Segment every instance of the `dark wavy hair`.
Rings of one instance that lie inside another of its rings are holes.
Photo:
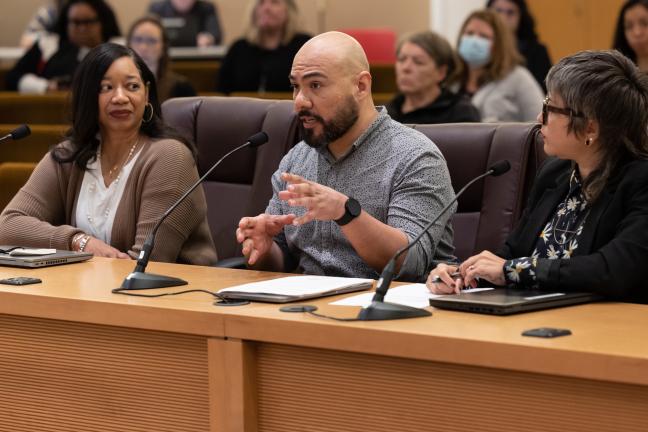
[[[153,114],[150,121],[140,123],[140,133],[154,139],[169,138],[176,139],[186,144],[196,159],[196,150],[192,143],[172,129],[164,124],[161,117],[161,107],[159,102],[154,74],[150,70],[142,59],[130,48],[112,43],[104,43],[92,49],[87,55],[76,70],[71,89],[72,126],[66,135],[71,144],[71,151],[63,147],[56,147],[51,155],[58,163],[75,162],[80,169],[85,170],[89,161],[95,160],[100,142],[98,138],[99,129],[99,114],[98,99],[101,82],[106,72],[117,59],[124,57],[128,57],[132,59],[140,73],[141,78],[148,88],[148,101],[153,108]]]
[[[614,34],[613,45],[613,49],[617,50],[636,63],[637,59],[636,53],[631,48],[625,36],[625,29],[624,20],[627,10],[638,5],[642,6],[648,10],[648,0],[627,0],[622,7],[618,15],[616,27]]]
[[[114,11],[104,0],[67,0],[60,11],[58,20],[55,27],[55,33],[60,37],[60,41],[65,42],[69,42],[67,31],[68,25],[68,14],[71,7],[76,4],[83,3],[88,5],[95,10],[101,24],[102,36],[102,42],[108,42],[111,38],[121,36],[121,34]]]
[[[530,41],[535,42],[539,40],[535,28],[535,21],[529,10],[525,0],[505,0],[516,5],[520,12],[520,19],[516,34],[517,40],[524,41]],[[488,0],[486,7],[490,9],[496,0]]]

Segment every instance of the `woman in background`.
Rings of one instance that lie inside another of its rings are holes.
[[[149,13],[159,16],[169,36],[171,46],[178,47],[203,47],[221,44],[222,34],[218,11],[212,1],[198,0],[161,0],[150,3]]]
[[[178,139],[162,122],[154,76],[140,57],[133,50],[120,45],[108,43],[94,48],[79,66],[72,87],[73,118],[67,141],[58,145],[41,160],[28,181],[7,206],[0,216],[0,243],[90,252],[97,256],[120,258],[137,258],[147,237],[163,212],[173,204],[198,178],[194,148],[182,138]],[[206,218],[206,204],[203,191],[200,187],[163,222],[157,234],[151,260],[206,265],[214,264],[217,258]]]
[[[543,44],[539,42],[535,29],[535,21],[530,13],[525,0],[488,0],[487,7],[497,12],[502,20],[513,33],[517,41],[517,46],[518,50],[525,60],[525,65],[543,89],[543,91],[546,91],[544,80],[551,66],[551,61],[547,49]]]
[[[528,70],[521,65],[523,60],[516,48],[511,32],[506,28],[497,14],[489,10],[474,11],[467,17],[462,26],[458,43],[458,52],[464,63],[463,78],[463,90],[472,96],[471,101],[478,108],[483,122],[523,122],[534,121],[540,109],[543,96],[542,90]]]
[[[642,72],[648,72],[648,0],[629,0],[623,6],[618,17],[613,44],[613,48],[619,51],[634,62]]]
[[[170,98],[195,96],[196,92],[186,78],[172,71],[169,64],[169,40],[162,24],[158,18],[150,16],[138,19],[132,25],[127,36],[127,43],[144,61],[156,77],[158,96],[161,103]]]
[[[473,286],[481,279],[491,284],[563,292],[580,291],[597,293],[611,300],[648,303],[648,291],[642,269],[648,261],[648,95],[648,76],[640,72],[632,62],[617,51],[585,51],[561,59],[550,71],[547,77],[548,95],[538,116],[544,141],[544,150],[550,157],[538,173],[528,204],[517,226],[498,255],[485,251],[468,259],[458,266],[441,264],[431,272],[427,285],[435,294],[460,292],[462,287]],[[456,280],[450,275],[457,270],[462,274]]]
[[[255,0],[251,5],[250,20],[245,37],[235,41],[228,51],[221,65],[218,81],[217,90],[224,93],[229,93],[238,91],[249,92],[288,92],[292,90],[288,78],[294,56],[304,43],[309,39],[310,35],[298,32],[298,12],[294,0]]]
[[[480,122],[479,113],[465,94],[452,92],[448,87],[454,80],[457,68],[458,60],[451,46],[445,38],[431,31],[408,35],[399,42],[396,52],[396,78],[399,94],[386,106],[389,114],[394,120],[408,124],[423,124],[469,122]]]
[[[26,93],[44,93],[48,91],[64,90],[68,88],[77,67],[90,49],[121,34],[113,11],[104,0],[69,0],[62,8],[56,27],[56,33],[39,38],[8,73],[6,79],[7,90]]]

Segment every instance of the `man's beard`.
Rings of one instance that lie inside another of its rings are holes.
[[[341,109],[336,112],[334,116],[330,121],[326,122],[322,117],[318,116],[307,110],[303,110],[298,113],[298,117],[311,117],[322,125],[322,133],[318,135],[315,134],[314,129],[304,127],[303,122],[299,121],[299,126],[303,140],[310,146],[314,148],[324,147],[340,138],[350,130],[353,125],[357,122],[359,115],[359,109],[357,104],[353,97],[349,95]]]

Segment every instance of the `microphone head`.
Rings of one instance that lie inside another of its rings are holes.
[[[248,140],[249,144],[250,142],[250,147],[256,147],[260,146],[264,144],[268,141],[269,138],[266,132],[261,131],[251,136]]]
[[[506,160],[500,160],[492,165],[489,169],[490,172],[491,170],[491,175],[494,176],[498,176],[503,174],[509,171],[511,167],[510,161]]]
[[[11,131],[10,134],[13,140],[18,140],[26,137],[30,135],[31,134],[31,130],[28,125],[24,124]]]

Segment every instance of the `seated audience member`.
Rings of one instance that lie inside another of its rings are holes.
[[[19,42],[20,47],[26,49],[32,46],[33,44],[38,38],[55,31],[55,26],[58,19],[59,13],[63,6],[64,0],[48,0],[46,5],[39,7],[34,15],[29,22],[21,37],[20,44]]]
[[[178,47],[187,47],[192,46],[203,47],[220,44],[222,40],[222,33],[217,9],[212,2],[201,0],[163,0],[150,3],[149,12],[159,16],[169,36],[171,46]]]
[[[517,48],[524,59],[526,68],[530,71],[540,86],[546,91],[544,80],[551,66],[551,61],[547,49],[543,44],[539,42],[535,29],[535,21],[530,13],[525,0],[488,0],[487,5],[488,8],[497,12],[504,23],[513,33],[517,41]]]
[[[647,303],[648,299],[644,276],[640,270],[648,261],[648,137],[646,127],[648,123],[648,77],[641,73],[632,62],[616,51],[584,51],[562,59],[550,71],[547,78],[548,94],[538,120],[542,122],[545,152],[551,157],[540,170],[523,216],[498,255],[485,251],[468,259],[458,267],[441,264],[429,275],[428,286],[434,294],[458,292],[465,286],[475,286],[478,277],[492,284],[564,291],[587,291],[599,293],[611,299]],[[449,275],[457,269],[462,277],[454,281]],[[434,283],[434,276],[440,276],[441,282]]]
[[[229,93],[238,91],[251,92],[287,92],[291,90],[288,76],[294,56],[300,48],[311,36],[297,31],[298,12],[294,0],[254,0],[250,9],[250,21],[245,37],[235,41],[229,49],[221,65],[218,81],[218,92]]]
[[[306,43],[295,56],[290,76],[294,91],[294,108],[304,140],[295,146],[282,160],[272,179],[274,194],[264,214],[242,218],[237,229],[237,237],[250,266],[278,271],[296,271],[312,274],[377,278],[382,268],[396,251],[407,244],[442,207],[450,203],[454,196],[446,163],[438,148],[424,135],[391,119],[383,108],[377,111],[372,100],[369,67],[364,51],[357,41],[345,33],[329,32],[315,37]],[[401,279],[418,279],[431,266],[433,259],[452,259],[452,231],[449,211],[399,263]]]
[[[619,51],[634,62],[642,72],[648,72],[648,0],[628,0],[623,6],[618,17],[613,44],[613,48]]]
[[[395,67],[397,85],[400,93],[386,106],[388,112],[393,119],[402,123],[411,124],[424,124],[466,122],[480,122],[479,113],[465,94],[451,91],[447,84],[452,82],[456,72],[458,60],[450,44],[442,36],[430,31],[410,35],[401,40],[397,48],[397,59]]]
[[[39,38],[17,63],[7,75],[7,89],[27,93],[44,93],[48,91],[64,90],[68,89],[73,75],[78,65],[90,49],[114,37],[121,36],[113,11],[104,0],[69,0],[63,8],[56,26],[56,34]]]
[[[164,211],[198,179],[194,148],[188,143],[176,139],[161,120],[154,76],[140,57],[127,47],[108,43],[94,48],[79,66],[72,87],[73,118],[67,141],[58,145],[42,159],[26,184],[7,206],[0,216],[0,243],[91,252],[98,257],[137,258],[145,239]],[[158,231],[151,260],[212,265],[217,259],[206,218],[206,203],[202,189],[198,189],[166,219]]]
[[[158,96],[160,103],[170,98],[195,96],[196,92],[186,78],[172,71],[169,64],[169,41],[161,22],[155,17],[143,17],[134,22],[128,33],[127,40],[128,46],[138,53],[156,77]]]
[[[523,61],[515,46],[511,32],[506,28],[496,13],[489,10],[472,12],[462,25],[458,46],[458,53],[465,63],[463,74],[464,81],[463,90],[472,96],[471,102],[478,108],[483,122],[533,121],[540,108],[543,95],[541,88],[527,69],[520,65]]]

